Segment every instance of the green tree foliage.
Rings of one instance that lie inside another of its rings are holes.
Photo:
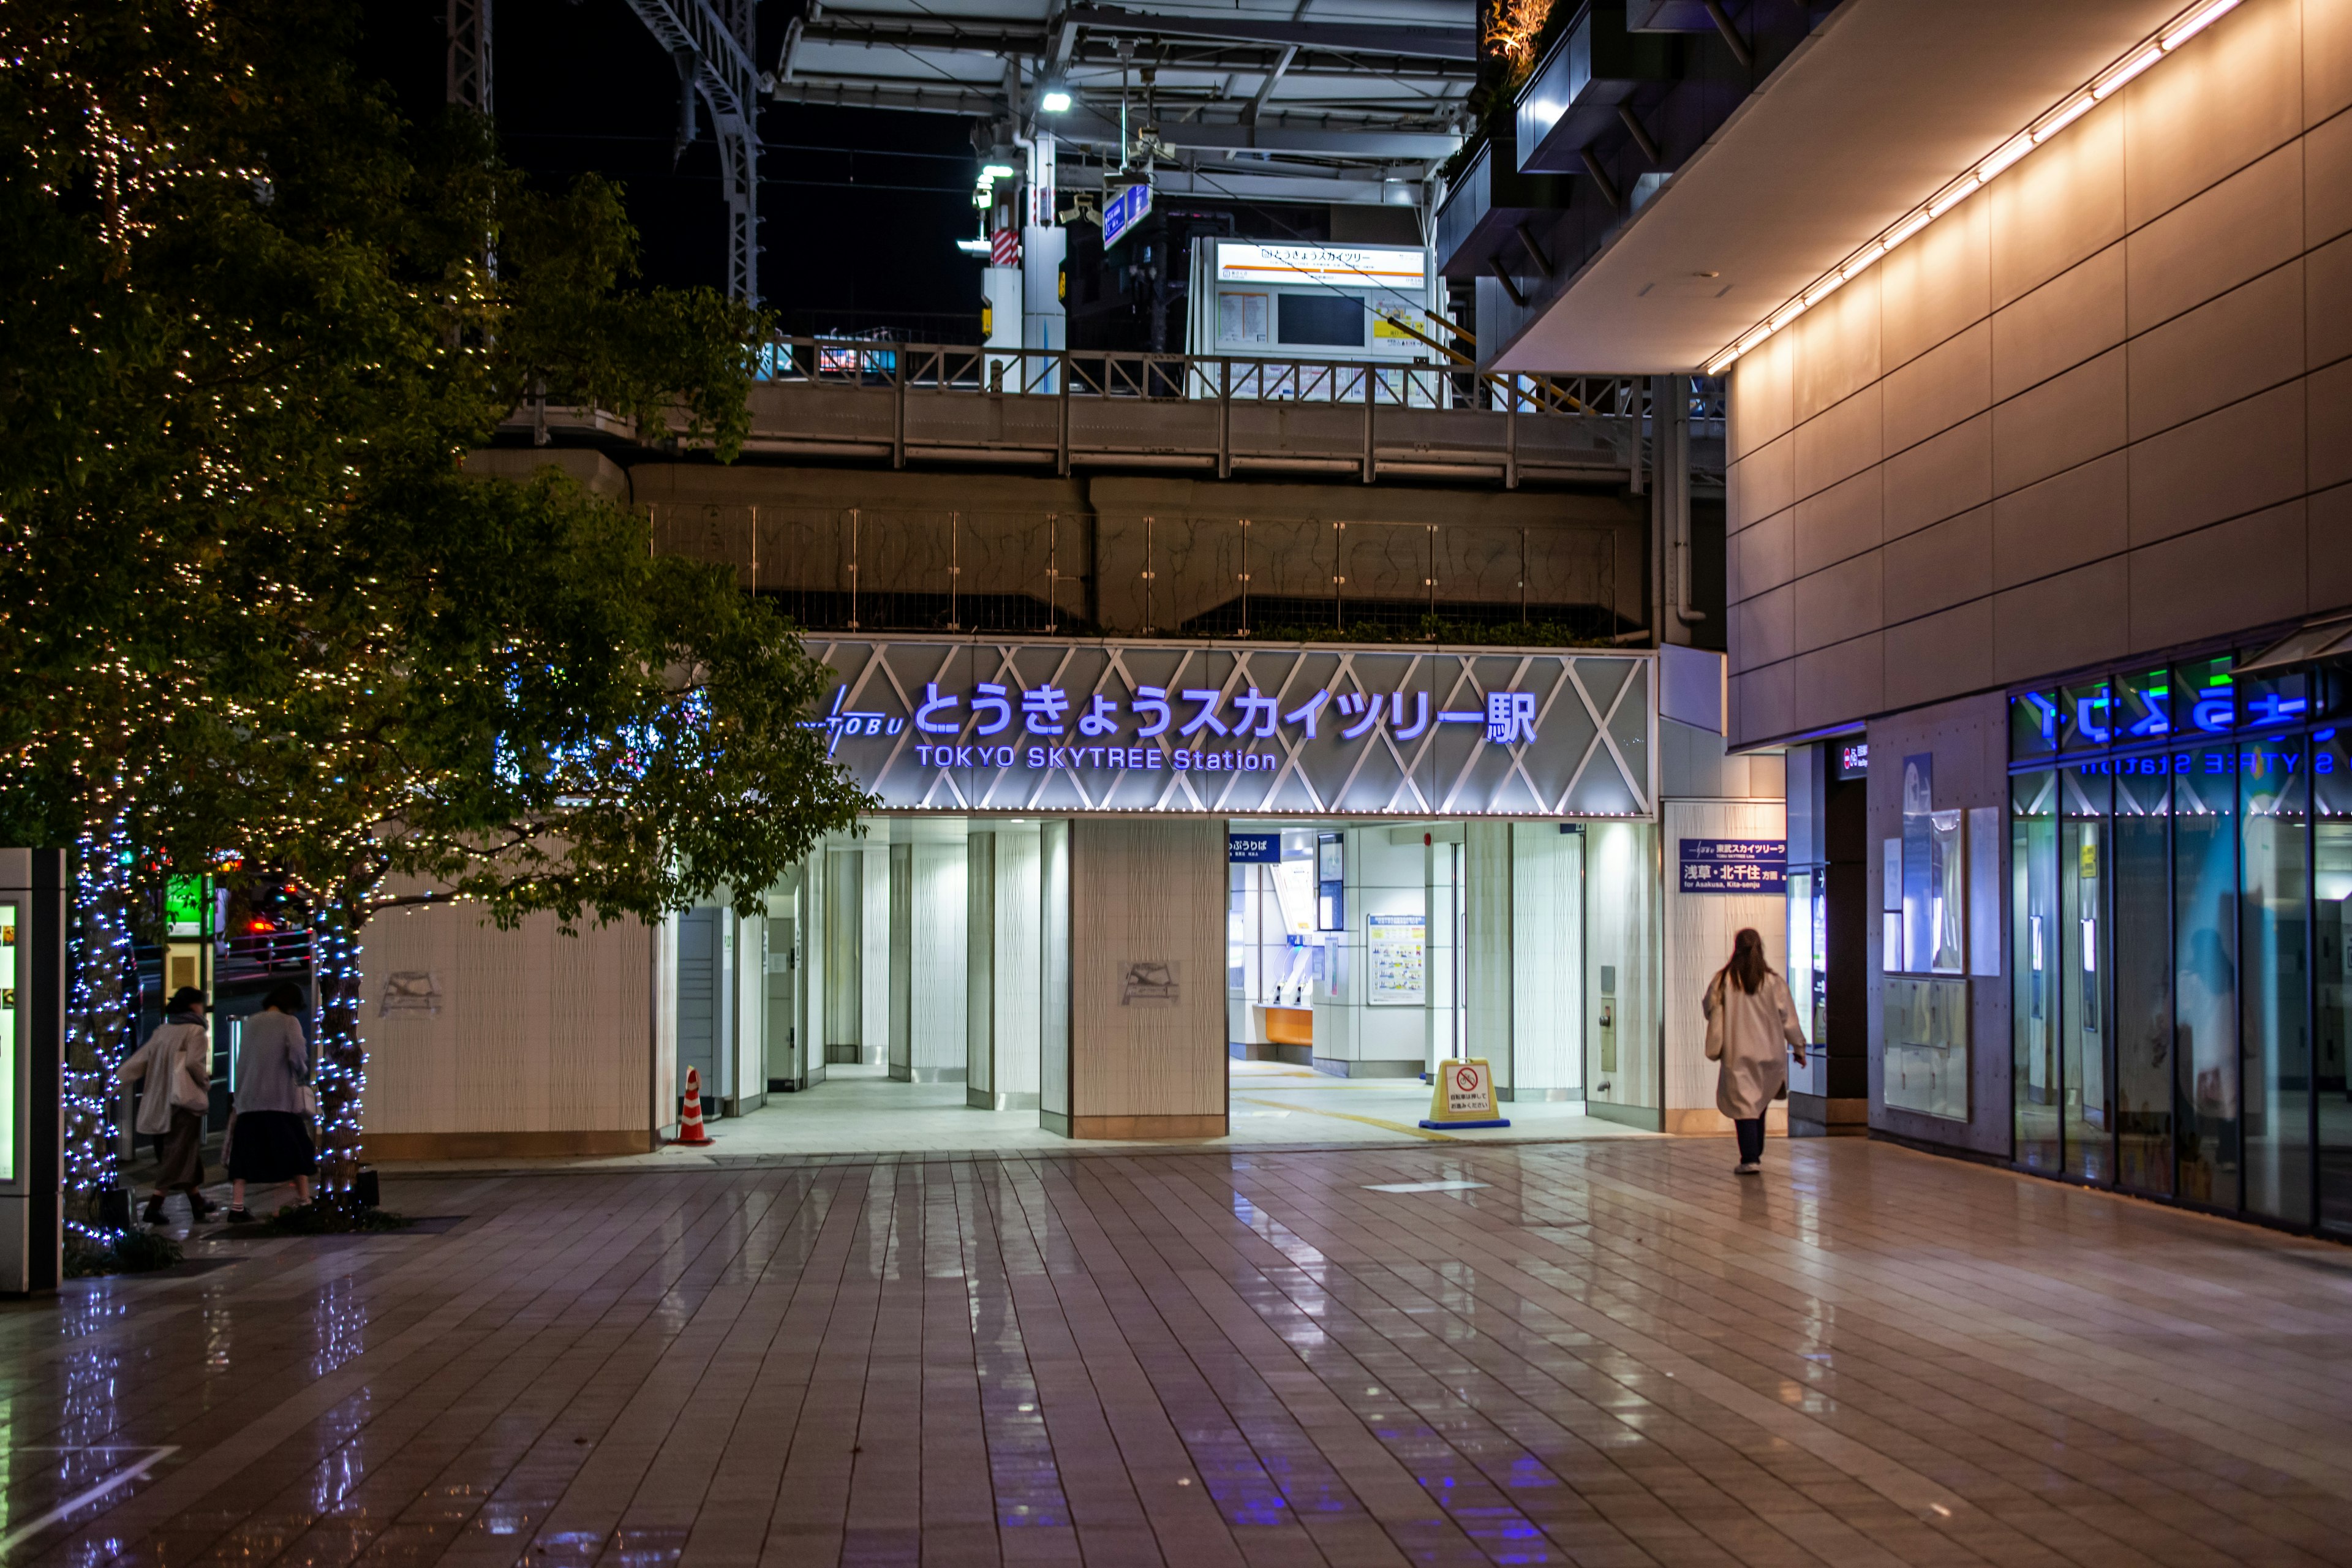
[[[11,0],[0,13],[0,835],[103,843],[117,831],[184,868],[232,851],[305,882],[347,942],[370,913],[423,890],[481,900],[502,923],[547,909],[566,920],[658,915],[727,889],[745,906],[821,833],[846,824],[862,803],[801,720],[824,679],[785,624],[717,569],[651,555],[643,523],[550,470],[528,484],[468,478],[464,460],[528,400],[603,407],[728,460],[740,445],[760,313],[710,291],[632,288],[635,240],[614,187],[592,178],[543,193],[502,166],[478,119],[411,127],[355,69],[356,13],[333,0]],[[329,1001],[329,1057],[358,1089],[348,982]]]

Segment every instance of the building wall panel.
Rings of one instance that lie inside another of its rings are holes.
[[[1744,456],[1729,543],[1734,742],[1749,744],[2075,668],[2159,650],[2170,641],[2264,633],[2276,622],[2352,605],[2352,568],[2325,528],[2343,509],[2304,502],[2352,475],[2352,22],[2315,0],[2250,0],[1733,367],[1729,410]],[[1783,444],[1790,457],[1786,503],[1758,458]]]

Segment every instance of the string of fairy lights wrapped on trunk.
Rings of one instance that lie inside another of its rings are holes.
[[[100,1246],[110,1245],[123,1233],[95,1210],[94,1194],[121,1184],[117,1073],[133,1046],[137,1025],[138,982],[130,915],[135,858],[128,835],[118,825],[101,836],[86,829],[76,842],[73,870],[74,905],[68,923],[69,994],[66,1060],[62,1086],[66,1188],[82,1201],[68,1206],[64,1219],[69,1228]]]

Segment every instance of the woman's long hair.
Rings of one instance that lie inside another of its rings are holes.
[[[1771,970],[1765,958],[1761,935],[1753,928],[1743,928],[1736,933],[1732,955],[1721,973],[1739,984],[1744,993],[1753,994]]]

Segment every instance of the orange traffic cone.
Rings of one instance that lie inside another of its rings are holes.
[[[700,1100],[698,1069],[691,1067],[688,1070],[680,1135],[675,1142],[681,1145],[709,1145],[713,1142],[705,1131]]]

